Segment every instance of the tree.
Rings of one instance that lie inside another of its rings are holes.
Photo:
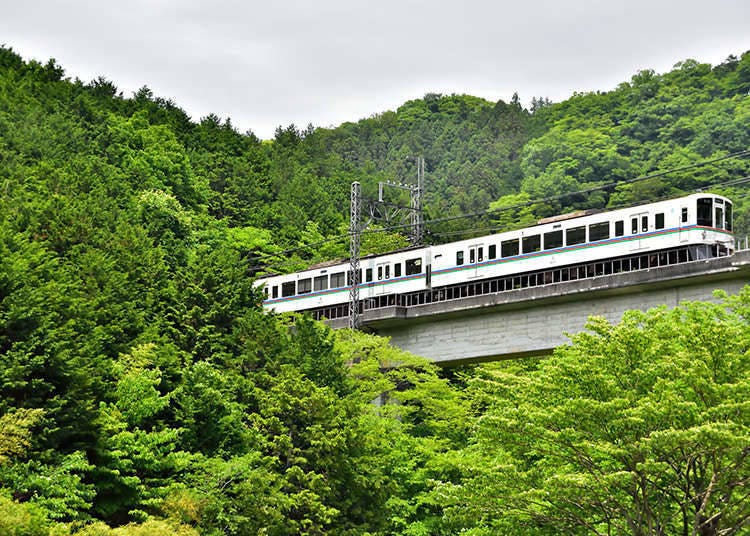
[[[737,297],[725,298],[722,304],[686,303],[671,311],[661,307],[648,312],[629,311],[617,326],[593,317],[586,332],[574,336],[571,345],[558,348],[552,358],[540,360],[532,370],[523,370],[518,364],[491,368],[474,382],[475,396],[491,396],[493,406],[480,421],[475,444],[468,452],[474,458],[476,475],[466,486],[443,489],[451,495],[450,518],[457,522],[472,519],[479,525],[506,534],[530,533],[603,534],[676,534],[711,535],[740,534],[750,521],[750,503],[747,489],[750,459],[750,361],[746,349],[750,343],[750,286]]]

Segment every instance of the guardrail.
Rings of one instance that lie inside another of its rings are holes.
[[[750,239],[749,235],[744,237],[736,238],[735,241],[735,251],[745,251],[750,249]]]

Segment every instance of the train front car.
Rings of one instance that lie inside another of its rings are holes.
[[[695,194],[686,198],[692,202],[680,206],[680,241],[690,244],[696,244],[690,250],[694,259],[731,255],[734,251],[733,218],[733,203],[727,198],[722,196],[710,194]]]
[[[546,219],[533,227],[491,235],[434,247],[432,282],[433,288],[514,275],[629,257],[634,255],[681,250],[680,259],[693,260],[732,254],[734,246],[732,231],[732,202],[726,198],[711,194],[693,194],[684,197],[604,212],[579,212]]]

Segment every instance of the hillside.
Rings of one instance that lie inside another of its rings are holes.
[[[431,225],[429,240],[437,241],[486,227],[507,226],[571,208],[615,205],[708,186],[735,199],[739,230],[750,230],[746,184],[715,186],[749,176],[747,154],[699,166],[700,162],[747,150],[750,145],[750,52],[714,67],[685,61],[666,75],[643,71],[610,93],[578,95],[557,105],[540,99],[527,111],[517,101],[492,103],[468,95],[429,95],[368,119],[330,129],[281,127],[269,143],[236,131],[230,122],[211,115],[194,123],[177,104],[154,96],[147,87],[126,98],[110,80],[72,81],[57,63],[26,62],[9,48],[0,48],[0,534],[48,535],[167,534],[446,534],[740,533],[750,516],[743,486],[747,474],[750,292],[724,299],[724,305],[690,304],[678,310],[632,314],[617,328],[598,321],[552,358],[442,371],[365,333],[335,332],[309,319],[265,314],[251,276],[271,264],[282,270],[346,254],[346,242],[300,248],[346,232],[350,183],[357,179],[372,196],[380,179],[406,179],[415,172],[410,156],[425,155],[428,177],[426,212],[432,218],[478,212],[669,169],[683,168],[657,180],[618,185],[596,194]],[[365,244],[370,251],[398,246],[404,238],[393,233]],[[376,407],[371,401],[384,393],[390,403]]]

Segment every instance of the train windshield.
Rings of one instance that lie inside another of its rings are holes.
[[[713,227],[712,208],[713,202],[712,198],[701,198],[697,200],[697,225],[700,226]]]

